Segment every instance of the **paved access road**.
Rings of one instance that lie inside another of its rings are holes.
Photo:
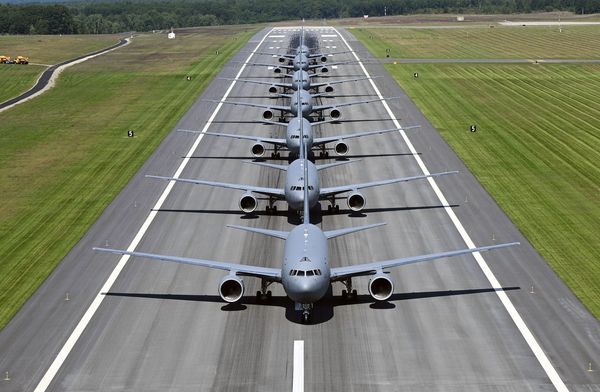
[[[60,367],[49,381],[47,391],[291,391],[294,368],[294,340],[304,341],[304,382],[306,391],[556,391],[543,367],[472,255],[391,270],[396,293],[388,303],[376,304],[367,296],[367,278],[354,281],[360,294],[356,304],[346,304],[339,299],[341,287],[333,285],[333,298],[318,306],[312,326],[300,324],[291,304],[276,285],[271,305],[257,305],[253,295],[259,283],[247,277],[247,295],[239,305],[224,305],[216,291],[222,272],[132,258],[128,261]],[[484,255],[486,263],[565,385],[570,391],[600,391],[600,370],[588,372],[588,362],[600,367],[600,327],[517,230],[380,64],[367,62],[369,73],[384,76],[374,81],[384,96],[401,97],[387,103],[402,125],[420,124],[422,129],[406,131],[416,156],[400,133],[350,141],[350,157],[362,157],[361,161],[320,172],[324,186],[421,173],[419,157],[431,172],[459,169],[462,174],[440,178],[436,182],[466,232],[461,234],[429,182],[398,184],[364,191],[368,203],[364,213],[352,214],[343,206],[341,213],[314,218],[325,229],[385,221],[387,226],[330,241],[331,264],[342,265],[466,247],[464,233],[478,246],[518,240],[523,245]],[[1,391],[31,391],[36,387],[117,264],[119,257],[91,252],[92,245],[128,248],[167,184],[142,178],[146,174],[173,175],[197,138],[193,135],[173,131],[98,221],[0,335],[0,372],[9,371],[11,380],[0,382]],[[226,223],[286,230],[293,228],[284,204],[279,204],[280,215],[244,217],[236,207],[241,192],[182,184],[175,184],[137,245],[138,250],[278,267],[283,253],[283,241],[225,228]],[[246,164],[251,143],[204,136],[180,176],[281,187],[284,181],[282,173]],[[392,127],[393,123],[381,102],[344,109],[345,123],[321,126],[322,135]],[[209,129],[249,134],[282,135],[280,128],[247,123],[261,114],[259,110],[223,105]],[[257,34],[220,74],[231,78],[267,33],[260,50],[286,48],[291,29],[264,30]],[[316,30],[324,50],[345,50],[341,35],[361,54],[367,51],[346,32],[323,28]],[[217,105],[198,100],[176,127],[202,129]],[[236,83],[228,98],[269,102],[265,87]],[[340,101],[376,93],[367,80],[341,86],[336,91]],[[200,98],[221,98],[231,82],[215,79]],[[358,65],[345,65],[331,71],[331,78],[363,74]],[[247,66],[241,77],[273,77],[270,70]],[[275,61],[267,56],[257,56],[257,61]]]

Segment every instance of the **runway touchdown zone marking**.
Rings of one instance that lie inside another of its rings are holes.
[[[518,312],[506,293],[489,267],[483,256],[478,251],[472,254],[479,266],[494,289],[498,297],[549,378],[558,392],[568,392],[568,389]],[[428,177],[428,181],[445,210],[467,246],[472,249],[476,247],[469,235],[449,204],[433,177]],[[400,134],[407,145],[420,168],[425,175],[429,175],[430,173],[420,156],[383,97],[380,91],[374,83],[373,79],[369,79],[369,81],[383,105],[389,116],[397,128],[401,129]],[[351,50],[353,55],[364,73],[367,77],[371,78],[369,73],[356,53],[336,28],[332,28],[339,36],[347,47]]]
[[[125,266],[130,257],[129,255],[123,255],[114,269],[71,334],[42,378],[33,392],[44,392],[49,386],[62,366],[68,356],[106,296],[103,293],[109,292],[112,286]],[[128,247],[127,251],[134,251],[142,239],[157,213],[175,185],[175,181],[170,181],[134,238]],[[178,178],[189,162],[204,135],[223,105],[223,103],[219,103],[213,112],[192,146],[175,173],[173,177]],[[248,57],[226,91],[221,100],[222,101],[226,100],[234,86],[252,57],[254,53],[250,53]],[[272,28],[256,46],[253,52],[257,50],[273,30]]]

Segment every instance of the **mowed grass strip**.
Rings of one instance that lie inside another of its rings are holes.
[[[138,37],[128,46],[69,69],[61,75],[57,87],[40,97],[0,114],[0,193],[3,199],[0,208],[0,325],[4,326],[85,232],[144,162],[230,57],[256,32],[258,28],[229,27],[203,29],[196,33],[178,36],[176,40],[167,40],[165,35],[148,35]],[[136,139],[125,138],[128,129],[136,130]],[[186,80],[187,75],[193,76],[191,81]]]
[[[38,35],[28,36],[0,36],[0,55],[6,55],[14,59],[18,56],[24,56],[29,57],[29,62],[37,64],[52,65],[111,46],[119,41],[118,35],[83,35],[61,36]],[[0,103],[13,98],[28,90],[35,82],[41,73],[45,70],[45,66],[32,64],[26,65],[0,64]]]
[[[463,59],[492,58],[558,59],[600,59],[600,28],[596,26],[563,26],[563,31],[559,32],[558,26],[540,27],[507,27],[497,26],[493,28],[431,28],[357,28],[349,30],[377,57],[382,58],[386,57],[386,48],[390,49],[390,58],[459,58]]]
[[[597,94],[600,89],[600,65],[565,65],[413,64],[409,65],[389,65],[388,69],[502,208],[559,275],[596,317],[600,318],[600,166],[600,101]],[[468,132],[469,124],[477,124],[477,133]],[[413,72],[419,72],[419,79],[412,78]]]
[[[17,96],[31,88],[39,76],[45,69],[45,67],[32,65],[8,65],[0,64],[0,103]]]

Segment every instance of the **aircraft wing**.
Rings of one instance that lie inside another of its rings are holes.
[[[277,188],[270,188],[247,185],[243,184],[239,184],[225,183],[201,180],[169,177],[149,175],[145,177],[173,181],[189,183],[199,185],[205,185],[209,186],[240,190],[250,192],[254,192],[260,194],[282,198],[285,196],[283,189]]]
[[[286,146],[286,139],[269,138],[265,137],[251,136],[232,134],[225,133],[209,132],[205,132],[206,135],[216,136],[221,137],[232,138],[244,140],[248,140],[257,142],[261,142],[281,146]]]
[[[354,63],[358,62],[355,60],[350,60],[346,61],[343,61],[331,63],[326,63],[310,65],[309,64],[308,69],[313,69],[320,68],[337,65],[341,65]]]
[[[390,98],[372,98],[374,99],[369,99],[358,101],[354,101],[338,103],[334,104],[320,105],[313,106],[313,110],[317,111],[327,109],[336,108],[353,105],[362,104],[373,102],[381,101],[385,99],[392,99]]]
[[[272,281],[281,281],[281,269],[254,266],[234,263],[200,259],[180,257],[156,254],[140,252],[133,252],[121,250],[94,247],[93,250],[101,252],[133,256],[146,258],[170,262],[180,263],[216,269],[228,271],[238,275],[243,275],[263,278]]]
[[[455,256],[477,252],[481,252],[508,247],[521,244],[518,242],[503,244],[451,251],[430,254],[389,260],[377,262],[361,264],[352,266],[338,267],[331,269],[331,281],[342,280],[354,276],[371,275],[388,268],[428,261],[442,258]]]
[[[276,68],[293,69],[293,66],[287,65],[276,64],[262,63],[246,63],[247,65],[256,66],[264,66]]]
[[[412,127],[396,128],[386,129],[374,131],[370,131],[362,132],[346,135],[341,135],[328,137],[316,138],[313,141],[313,145],[319,145],[337,141],[342,140],[361,137],[365,136],[381,134],[400,131],[402,129],[406,129],[417,128],[421,126],[410,126]]]
[[[271,105],[259,104],[247,102],[230,101],[210,100],[205,100],[211,102],[228,104],[242,106],[253,107],[272,110],[277,110],[289,112],[291,108],[289,107],[291,106]]]
[[[342,186],[325,188],[321,188],[320,192],[320,196],[323,197],[329,196],[341,193],[355,191],[359,189],[369,188],[374,187],[408,181],[416,180],[445,175],[458,173],[458,171],[452,171],[448,172],[444,172],[426,175],[422,175],[398,178],[364,183],[346,185]]]
[[[381,76],[376,76],[374,77],[359,77],[347,79],[337,80],[335,80],[328,82],[311,83],[311,88],[314,88],[328,85],[344,83],[362,80],[373,79],[380,77]],[[262,83],[266,83],[268,82],[264,82]]]
[[[260,81],[245,79],[224,78],[223,78],[222,79],[246,83],[251,83],[255,84],[272,86],[283,87],[291,88],[293,84],[289,83],[271,82]]]

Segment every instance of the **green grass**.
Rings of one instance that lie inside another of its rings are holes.
[[[34,84],[38,77],[45,68],[41,66],[29,65],[25,66],[17,65],[6,65],[0,64],[0,102],[3,102],[18,95],[27,90]]]
[[[600,59],[600,28],[596,26],[566,26],[561,33],[557,27],[505,27],[483,28],[439,29],[392,28],[358,28],[349,30],[377,57],[386,57],[386,48],[391,48],[390,57],[397,58],[480,58],[577,59]]]
[[[600,318],[600,122],[600,64],[579,65],[451,64],[407,64],[403,65],[388,65],[388,69],[512,220],[559,275],[596,317]],[[478,124],[478,133],[468,132],[468,124]],[[413,72],[420,72],[419,80],[412,77]]]
[[[3,199],[0,208],[0,326],[4,326],[59,262],[76,243],[150,155],[224,64],[259,29],[246,27],[203,28],[192,34],[180,35],[173,42],[162,35],[139,36],[128,46],[73,67],[62,74],[55,88],[42,96],[0,114],[0,193]],[[125,138],[127,129],[137,130],[136,139]],[[185,75],[192,75],[192,82],[186,81]],[[214,55],[218,47],[220,55]]]
[[[0,55],[6,55],[14,58],[20,55],[28,57],[31,63],[49,65],[55,64],[85,54],[93,52],[112,45],[118,41],[118,35],[88,35],[54,36],[35,35],[31,36],[7,36],[0,36]],[[20,65],[0,64],[0,103],[17,96],[30,88],[44,70],[44,66],[31,64],[22,66]]]

